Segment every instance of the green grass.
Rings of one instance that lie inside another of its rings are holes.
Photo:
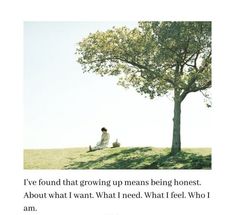
[[[46,149],[24,150],[24,168],[27,169],[211,169],[211,148],[197,148],[181,149],[183,151],[174,156],[170,156],[170,148],[137,147],[121,147],[119,148],[108,148],[91,152],[88,152],[88,148],[77,148],[55,149]]]

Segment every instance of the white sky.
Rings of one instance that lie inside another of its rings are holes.
[[[122,146],[142,146],[171,147],[172,133],[173,103],[170,99],[165,97],[152,100],[140,95],[133,89],[126,89],[116,84],[118,78],[109,76],[101,77],[94,74],[83,73],[80,65],[76,62],[75,53],[76,43],[89,34],[99,30],[105,30],[115,26],[124,26],[133,27],[138,24],[134,22],[26,22],[24,25],[24,110],[24,148],[47,148],[80,147],[96,144],[101,135],[100,128],[104,126],[108,128],[112,143],[117,137]],[[202,95],[199,93],[188,94],[182,105],[182,112],[181,133],[182,147],[211,147],[211,129],[212,109],[205,106]]]

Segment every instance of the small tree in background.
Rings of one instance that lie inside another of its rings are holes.
[[[76,52],[77,56],[77,60],[83,67],[84,72],[93,72],[102,76],[107,75],[119,76],[118,84],[127,87],[133,86],[140,94],[146,94],[152,99],[158,96],[162,96],[170,93],[173,97],[174,103],[173,133],[171,153],[175,154],[181,150],[180,126],[181,122],[181,104],[188,94],[193,92],[202,91],[207,98],[209,94],[204,91],[211,86],[211,22],[147,22],[139,22],[138,28],[130,29],[126,27],[117,28],[113,28],[104,32],[99,32],[93,33],[79,43]]]

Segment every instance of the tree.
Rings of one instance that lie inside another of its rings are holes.
[[[189,93],[206,90],[211,87],[211,22],[149,22],[139,22],[139,26],[133,29],[128,29],[127,27],[113,28],[104,32],[97,32],[90,35],[79,43],[76,51],[77,57],[77,61],[82,65],[85,72],[92,72],[102,75],[100,76],[109,75],[119,76],[118,84],[127,87],[133,86],[139,93],[147,95],[152,99],[158,96],[162,96],[169,93],[173,96],[174,104],[173,132],[171,153],[175,154],[181,150],[180,128],[181,114],[181,103]]]

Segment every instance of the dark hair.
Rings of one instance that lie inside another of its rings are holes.
[[[101,131],[106,131],[107,133],[107,130],[104,126],[103,128],[102,126]]]

